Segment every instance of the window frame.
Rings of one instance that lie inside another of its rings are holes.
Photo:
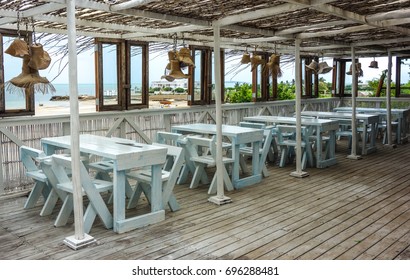
[[[125,110],[140,109],[149,107],[148,65],[149,61],[149,44],[145,42],[123,40],[117,39],[95,38],[95,65],[96,73],[95,77],[96,95],[96,111]],[[117,88],[117,97],[118,99],[116,104],[104,104],[104,86],[103,71],[104,67],[103,56],[103,45],[107,45],[116,45]],[[135,104],[131,103],[131,46],[138,46],[142,48],[142,63],[141,76],[142,85],[141,103]]]
[[[0,71],[0,84],[4,86],[0,87],[0,117],[23,116],[30,116],[35,115],[35,93],[33,88],[29,89],[24,89],[25,101],[25,109],[6,109],[6,101],[5,94],[6,94],[4,85],[6,83],[4,75],[5,74],[4,63],[4,37],[18,38],[18,37],[15,31],[0,29],[0,64],[1,62]],[[32,39],[31,32],[21,31],[21,35],[23,38],[27,38],[29,46],[32,44]]]
[[[397,56],[396,59],[396,72],[395,91],[395,97],[410,97],[410,95],[408,94],[404,94],[402,93],[401,84],[401,74],[402,70],[401,63],[402,59],[410,59],[410,56]]]
[[[196,78],[195,71],[194,67],[189,67],[188,90],[188,106],[197,105],[205,105],[214,104],[215,100],[212,98],[213,90],[213,86],[215,85],[215,81],[213,81],[213,48],[200,46],[190,46],[191,53],[193,61],[196,66],[196,57],[195,52],[200,50],[201,54],[200,77],[200,100],[194,100],[195,92],[195,82]],[[225,77],[225,51],[221,49],[220,53],[221,77],[221,101],[224,102],[225,98],[224,89]]]

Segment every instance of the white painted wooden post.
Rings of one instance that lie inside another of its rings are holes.
[[[67,0],[67,19],[69,62],[69,81],[70,103],[70,110],[71,160],[73,192],[75,236],[66,237],[64,243],[75,250],[85,246],[95,241],[92,237],[84,233],[83,208],[83,203],[82,188],[80,176],[80,168],[79,164],[80,160],[79,141],[79,130],[80,126],[79,117],[78,91],[77,70],[77,56],[76,35],[75,12],[75,0]]]
[[[301,140],[302,142],[301,127],[301,70],[300,49],[301,39],[295,39],[295,78],[296,82],[295,87],[295,93],[296,97],[295,101],[296,119],[296,170],[289,175],[300,178],[310,175],[306,172],[302,171],[302,165],[301,161],[302,157]]]
[[[358,74],[356,70],[355,54],[355,50],[353,46],[351,47],[352,65],[352,118],[351,124],[352,128],[352,141],[351,154],[347,156],[347,158],[352,159],[361,159],[361,157],[357,155],[357,135],[356,114],[356,98],[358,82]]]
[[[0,195],[4,194],[5,192],[5,186],[3,176],[3,168],[0,168]],[[0,158],[2,161],[3,157],[3,153],[2,150],[4,149],[0,149]]]
[[[219,205],[225,204],[231,202],[230,198],[224,195],[223,168],[224,168],[222,160],[222,125],[221,86],[221,81],[220,46],[220,26],[214,22],[213,26],[214,38],[214,58],[215,80],[215,93],[216,115],[216,134],[217,138],[216,155],[216,168],[217,176],[216,180],[217,186],[217,195],[209,198],[209,201]]]
[[[387,145],[390,146],[395,147],[392,142],[392,138],[391,113],[391,84],[392,64],[392,55],[391,50],[388,50],[388,70],[387,74],[386,91],[386,114],[387,118],[386,119],[387,123],[386,125],[387,133],[388,139],[387,137],[388,142]]]

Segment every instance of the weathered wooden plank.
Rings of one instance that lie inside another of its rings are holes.
[[[230,204],[219,206],[207,202],[207,185],[192,190],[186,185],[177,185],[174,190],[182,209],[175,212],[166,211],[166,221],[122,234],[105,229],[100,220],[96,220],[90,234],[98,240],[94,245],[75,251],[62,244],[63,239],[74,232],[72,221],[64,227],[54,229],[53,224],[58,208],[48,217],[39,217],[40,205],[36,205],[33,209],[23,210],[25,197],[0,202],[0,259],[239,259],[276,258],[291,259],[304,258],[311,259],[318,258],[333,259],[338,258],[357,259],[409,259],[409,209],[410,191],[407,183],[410,178],[406,167],[410,159],[410,151],[405,144],[394,150],[378,144],[378,153],[365,156],[361,161],[347,160],[346,140],[341,140],[338,146],[338,165],[324,169],[308,168],[309,177],[300,179],[289,176],[295,167],[291,165],[281,168],[276,165],[267,164],[271,176],[264,179],[260,184],[226,193],[234,200]],[[145,213],[150,210],[145,200],[139,202],[137,208],[128,210],[127,214]],[[350,242],[357,239],[362,242]]]

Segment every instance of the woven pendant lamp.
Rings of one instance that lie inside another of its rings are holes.
[[[39,70],[43,70],[47,68],[50,64],[51,63],[51,59],[48,53],[49,52],[44,51],[42,45],[37,43],[30,46],[30,50],[31,56],[28,66],[33,69]]]
[[[258,65],[265,65],[265,60],[261,57],[263,56],[257,55],[253,55],[251,58],[251,70],[252,72],[254,68],[255,69]]]
[[[181,70],[180,67],[180,61],[178,60],[173,60],[169,63],[171,64],[171,69],[169,73],[169,77],[170,76],[176,79],[184,79],[189,78],[189,75],[184,74]]]
[[[319,66],[318,62],[315,61],[315,60],[311,60],[313,61],[308,65],[306,65],[306,67],[308,71],[312,71],[317,72],[319,70]]]
[[[187,48],[181,48],[178,53],[177,58],[178,60],[186,66],[194,66],[194,63],[191,54],[190,50]]]
[[[282,72],[280,68],[280,56],[276,54],[272,54],[269,59],[269,62],[265,65],[267,66],[266,69],[275,76],[280,77],[282,76]]]
[[[26,41],[25,41],[21,39],[15,39],[10,45],[5,52],[6,53],[14,57],[17,57],[22,58],[27,55],[29,55],[29,49]]]
[[[53,85],[49,82],[47,78],[40,76],[38,70],[30,67],[28,65],[31,59],[31,57],[27,55],[23,57],[22,73],[5,83],[5,86],[7,90],[13,93],[16,92],[24,92],[24,88],[25,89],[33,88],[35,92],[40,92],[44,94],[50,93],[54,93],[55,89]]]
[[[328,62],[320,62],[318,66],[318,70],[317,73],[320,74],[324,74],[328,73],[333,70],[333,67],[330,66],[326,63]]]
[[[241,64],[247,64],[251,62],[251,58],[249,53],[247,52],[245,52],[242,56],[241,60]]]

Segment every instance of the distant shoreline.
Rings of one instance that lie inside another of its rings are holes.
[[[56,96],[52,96],[49,101],[67,101],[71,98],[67,95],[63,96],[57,95]],[[80,95],[79,97],[78,95],[78,100],[94,100],[95,98],[95,96],[85,95]]]

